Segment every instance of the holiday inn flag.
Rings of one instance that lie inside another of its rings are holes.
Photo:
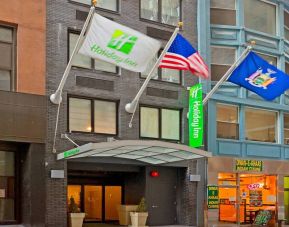
[[[160,42],[141,33],[132,29],[119,24],[112,21],[95,13],[92,19],[86,35],[79,52],[84,55],[103,60],[104,61],[112,63],[125,69],[137,72],[144,72],[152,58],[156,55],[161,46]]]

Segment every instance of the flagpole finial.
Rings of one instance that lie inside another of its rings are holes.
[[[178,27],[181,28],[183,27],[183,22],[181,21],[179,22],[178,23]]]
[[[92,0],[92,3],[95,8],[97,4],[97,0]]]
[[[252,40],[250,42],[251,47],[252,46],[256,45],[256,41]]]

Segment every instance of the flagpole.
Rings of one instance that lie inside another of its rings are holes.
[[[176,27],[171,37],[167,43],[161,54],[152,68],[143,84],[135,97],[131,103],[127,103],[125,107],[126,112],[135,114],[134,113],[136,109],[139,99],[147,86],[147,85],[152,77],[155,70],[159,65],[164,56],[167,52],[171,45],[177,35],[179,31],[179,29],[182,25],[182,21],[181,23],[180,21],[178,27]],[[130,123],[130,128],[131,126],[131,121]],[[133,116],[132,117],[133,119]],[[132,119],[131,120],[132,122]]]
[[[227,80],[230,75],[235,69],[239,64],[241,60],[242,60],[248,55],[252,48],[252,45],[256,44],[254,43],[256,42],[252,41],[250,46],[249,44],[247,47],[236,61],[228,70],[223,76],[216,84],[212,89],[205,97],[203,100],[203,105],[205,105],[210,97],[211,97],[223,82]]]
[[[95,10],[97,0],[92,0],[93,4],[91,7],[88,15],[85,22],[80,34],[77,40],[77,42],[70,57],[70,58],[65,70],[59,85],[57,89],[54,93],[50,95],[50,101],[54,104],[60,104],[62,100],[62,91],[68,76],[72,66],[72,63],[76,54],[79,50],[81,44],[84,38],[84,34],[88,26],[92,16]]]

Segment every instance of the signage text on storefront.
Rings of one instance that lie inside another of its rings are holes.
[[[207,201],[208,209],[218,209],[219,207],[219,190],[218,186],[214,185],[209,185],[211,186],[207,186],[207,199],[208,197]]]
[[[254,171],[261,172],[263,169],[263,161],[257,160],[245,160],[237,159],[236,161],[235,170],[238,171]]]

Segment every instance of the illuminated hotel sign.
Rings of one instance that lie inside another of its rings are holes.
[[[237,159],[236,161],[235,170],[238,171],[252,171],[261,172],[263,169],[263,161],[257,160],[243,160]]]
[[[218,186],[214,185],[210,185],[212,186],[207,186],[207,194],[208,198],[207,201],[208,209],[218,209],[219,207],[219,190]]]

